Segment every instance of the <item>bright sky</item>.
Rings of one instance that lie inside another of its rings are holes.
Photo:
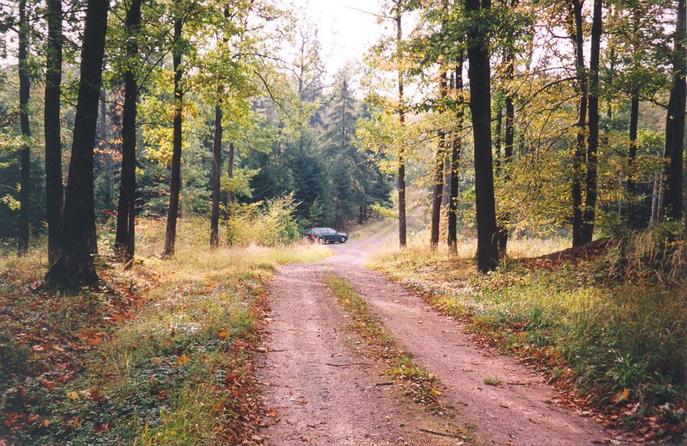
[[[305,11],[308,16],[307,21],[317,24],[322,45],[322,56],[330,77],[348,63],[360,62],[368,48],[376,42],[381,35],[383,30],[382,25],[377,23],[377,18],[364,12],[379,13],[380,7],[379,0],[291,0],[295,7],[295,11]]]

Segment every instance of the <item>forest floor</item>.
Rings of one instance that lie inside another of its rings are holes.
[[[687,307],[673,288],[635,280],[608,286],[584,278],[595,270],[582,263],[561,266],[547,258],[508,263],[493,274],[479,277],[474,271],[472,240],[466,240],[456,256],[428,252],[425,243],[416,243],[402,251],[395,250],[394,225],[379,221],[357,230],[348,244],[325,247],[304,242],[278,248],[226,247],[209,251],[205,220],[182,219],[177,257],[163,261],[158,255],[164,233],[163,221],[141,221],[136,262],[124,268],[105,253],[98,258],[103,286],[72,295],[51,294],[40,286],[47,264],[39,246],[28,257],[0,256],[0,446],[18,444],[267,445],[433,445],[490,444],[502,445],[677,444],[686,424],[682,388],[665,381],[666,370],[680,370]],[[559,250],[563,243],[519,240],[510,244],[515,257],[529,257]],[[638,369],[633,354],[645,365]]]
[[[420,297],[364,266],[369,254],[389,242],[389,231],[382,230],[373,235],[332,247],[334,255],[325,261],[281,267],[272,282],[269,301],[271,308],[259,374],[267,416],[260,434],[271,445],[312,444],[362,445],[408,444],[464,444],[533,445],[629,444],[629,440],[607,430],[581,409],[564,404],[557,398],[558,392],[533,368],[485,346],[467,332],[461,321],[440,314]],[[413,365],[414,372],[400,372],[393,356],[370,353],[379,343],[366,324],[378,324],[372,331],[392,343]],[[360,306],[369,315],[362,321],[341,298],[342,286],[351,299],[361,299]],[[417,390],[423,383],[412,382],[413,375],[421,375],[432,381],[429,401]]]
[[[50,293],[40,286],[48,264],[39,245],[28,256],[0,255],[0,446],[73,444],[90,445],[213,445],[238,444],[251,437],[255,418],[260,416],[252,369],[269,283],[278,266],[296,261],[315,261],[331,254],[327,248],[298,242],[285,248],[245,247],[223,247],[213,250],[198,248],[209,245],[205,219],[181,219],[176,257],[165,260],[159,258],[165,227],[161,220],[142,220],[138,223],[137,260],[127,268],[109,257],[107,239],[101,239],[102,256],[97,257],[102,286],[67,295]]]

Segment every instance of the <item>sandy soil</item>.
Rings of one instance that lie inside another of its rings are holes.
[[[269,325],[269,341],[260,378],[264,383],[264,399],[271,416],[261,434],[273,445],[311,444],[324,445],[426,445],[463,444],[457,440],[424,433],[421,428],[440,431],[445,430],[390,386],[375,385],[388,380],[379,375],[381,369],[352,348],[351,335],[345,328],[348,319],[323,283],[326,276],[334,272],[347,280],[367,301],[388,329],[422,366],[437,376],[445,387],[443,398],[457,413],[456,423],[471,428],[473,444],[506,445],[582,445],[608,443],[608,436],[597,423],[555,403],[555,391],[534,371],[513,358],[482,350],[464,330],[459,322],[439,314],[418,297],[363,266],[368,252],[385,243],[387,237],[377,236],[344,245],[333,246],[334,256],[318,264],[288,266],[280,270],[272,285],[272,321]],[[485,378],[496,378],[503,383],[499,386],[486,385]]]

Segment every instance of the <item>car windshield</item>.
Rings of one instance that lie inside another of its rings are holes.
[[[337,234],[337,231],[331,228],[315,228],[311,231],[315,234],[320,235],[332,235]]]

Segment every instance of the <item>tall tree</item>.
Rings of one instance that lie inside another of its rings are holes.
[[[664,153],[665,163],[663,178],[663,213],[666,219],[678,220],[682,217],[683,199],[682,192],[684,138],[685,128],[685,110],[687,94],[687,86],[685,82],[685,77],[687,70],[687,63],[685,57],[685,40],[687,36],[687,16],[685,0],[676,0],[676,22],[673,57],[673,78],[666,119],[665,134],[665,148]]]
[[[454,86],[458,103],[457,108],[456,130],[454,132],[450,161],[450,194],[448,205],[448,228],[447,243],[451,252],[457,252],[457,201],[459,189],[459,166],[462,147],[462,129],[464,117],[463,73],[463,51],[461,50],[458,57],[455,73]]]
[[[48,255],[50,264],[54,263],[59,256],[61,243],[63,194],[62,177],[61,132],[60,112],[61,106],[62,56],[63,33],[62,16],[62,0],[46,0],[46,15],[48,27],[48,35],[46,55],[46,67],[44,121],[45,151],[46,200],[48,231]]]
[[[346,220],[353,216],[356,209],[365,201],[366,183],[365,173],[362,169],[362,152],[358,151],[353,144],[357,111],[354,97],[349,85],[348,73],[343,72],[337,83],[336,89],[329,101],[330,109],[325,118],[324,133],[323,138],[326,144],[324,153],[327,158],[332,160],[330,171],[332,182],[332,196],[334,203],[334,223],[338,226],[345,225]]]
[[[229,181],[233,180],[234,176],[235,152],[235,147],[233,142],[228,143],[227,158],[227,177]],[[234,193],[230,188],[227,193],[226,199],[227,211],[234,202],[235,198]]]
[[[165,243],[163,256],[168,257],[172,256],[175,250],[176,230],[179,208],[179,200],[181,185],[182,128],[183,122],[183,101],[182,72],[181,66],[183,49],[182,44],[182,36],[183,20],[181,16],[181,0],[175,0],[176,7],[174,20],[173,55],[174,85],[174,107],[173,130],[173,150],[171,168],[170,197],[167,217]]]
[[[28,49],[30,28],[26,0],[19,0],[18,47],[19,100],[19,114],[22,139],[22,147],[20,151],[20,210],[17,251],[20,256],[27,252],[29,244],[29,222],[30,180],[30,142],[31,134],[29,118],[30,83],[28,55]]]
[[[98,280],[89,245],[89,228],[94,222],[90,221],[94,204],[93,191],[93,157],[100,91],[109,1],[99,0],[88,0],[87,4],[81,61],[79,86],[74,128],[72,149],[65,200],[62,245],[60,257],[51,267],[45,278],[49,287],[75,289],[83,285],[94,285]]]
[[[602,0],[594,0],[591,36],[591,43],[589,73],[589,95],[588,104],[589,110],[586,172],[585,181],[585,202],[581,238],[580,243],[585,244],[592,241],[595,224],[597,193],[597,171],[599,135],[599,70],[602,27]]]
[[[582,9],[583,5],[581,0],[572,0],[571,4],[573,24],[573,38],[575,49],[575,64],[577,83],[577,89],[579,97],[576,146],[574,150],[572,166],[572,185],[571,189],[572,207],[572,246],[578,246],[584,243],[583,238],[582,180],[586,146],[585,142],[587,107],[587,73],[584,56],[584,29]]]
[[[398,99],[398,114],[401,131],[403,131],[405,124],[404,72],[403,65],[403,39],[402,16],[402,0],[395,0],[395,7],[396,43],[396,52]],[[397,178],[398,200],[399,240],[399,245],[404,248],[407,244],[406,199],[406,183],[405,172],[406,162],[405,145],[404,141],[400,141],[398,147],[398,174]]]
[[[217,95],[215,107],[214,126],[212,155],[213,157],[212,167],[211,190],[210,247],[217,247],[219,244],[219,224],[221,184],[221,174],[223,134],[223,126],[222,122],[223,116],[222,103],[222,99],[224,95],[224,86],[221,79],[217,89]],[[222,51],[227,47],[228,37],[225,29],[222,33]],[[225,6],[224,11],[224,19],[227,20],[231,18],[229,8]],[[233,167],[229,166],[230,171]]]
[[[636,221],[635,210],[636,188],[636,179],[637,141],[638,131],[640,100],[640,86],[635,83],[631,88],[630,96],[631,104],[629,127],[629,145],[627,161],[628,168],[627,172],[626,191],[628,204],[627,207],[627,224],[629,228],[634,228]],[[639,5],[634,4],[632,11],[632,25],[631,44],[633,69],[637,69],[640,65],[638,54],[639,48],[639,40],[640,36],[639,32],[640,12]]]
[[[122,156],[119,194],[117,212],[117,222],[115,244],[115,252],[121,259],[128,261],[133,258],[135,249],[135,203],[136,181],[136,131],[138,92],[139,88],[137,78],[136,65],[139,55],[138,39],[140,31],[142,14],[141,12],[142,0],[132,0],[126,15],[125,26],[126,42],[125,47],[126,59],[126,68],[124,74],[124,102],[122,114]]]
[[[626,186],[626,190],[628,202],[627,213],[627,225],[632,229],[635,225],[635,214],[636,184],[635,176],[637,153],[637,140],[638,132],[639,110],[640,104],[639,91],[635,88],[631,94],[631,104],[629,128],[628,168],[628,172]]]
[[[221,160],[222,144],[222,134],[223,130],[222,123],[223,113],[221,105],[221,89],[218,89],[218,102],[215,106],[214,129],[213,145],[212,180],[211,186],[212,192],[210,244],[212,248],[219,246],[219,221],[220,199]]]
[[[509,166],[513,160],[514,152],[515,122],[515,112],[513,86],[512,84],[515,76],[515,31],[508,36],[510,40],[506,45],[505,60],[505,78],[507,85],[504,101],[505,103],[505,123],[503,168],[504,179],[507,183],[510,178],[510,173]],[[499,252],[501,257],[507,256],[507,247],[509,236],[508,225],[510,218],[509,214],[502,215],[503,225],[500,232],[499,241]],[[515,8],[518,4],[518,0],[511,0],[511,8]]]
[[[491,131],[491,75],[489,51],[488,30],[484,23],[484,12],[490,11],[490,0],[466,0],[466,11],[469,21],[467,37],[467,48],[469,64],[468,75],[470,82],[470,104],[473,132],[477,230],[478,235],[477,258],[477,267],[480,272],[487,272],[496,268],[498,264],[497,229],[496,218]]]
[[[438,131],[438,142],[433,171],[432,205],[430,239],[430,249],[434,250],[438,247],[440,232],[441,209],[443,188],[444,172],[444,161],[446,158],[446,133],[442,127]],[[445,102],[447,94],[447,74],[443,64],[442,64],[439,75],[439,98],[440,102],[439,113],[443,110],[443,103]]]

